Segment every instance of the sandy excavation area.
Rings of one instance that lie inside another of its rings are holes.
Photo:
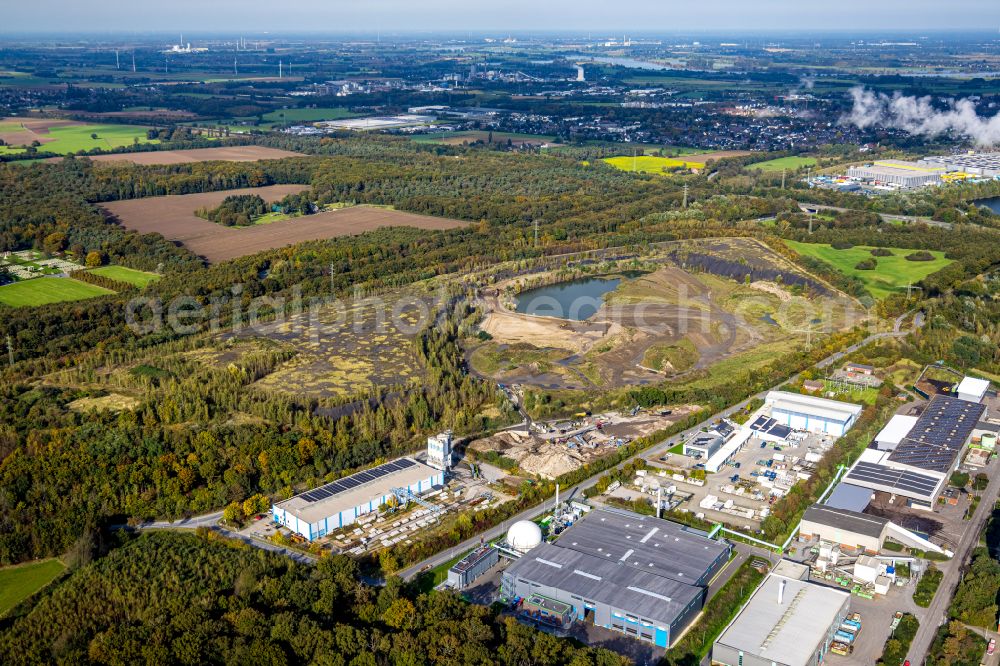
[[[469,447],[475,452],[495,451],[505,457],[515,461],[523,474],[548,479],[554,479],[606,455],[637,438],[665,429],[697,410],[697,405],[684,405],[671,408],[670,414],[641,413],[635,416],[629,416],[618,413],[596,415],[575,422],[543,424],[551,430],[546,433],[513,429],[500,432],[490,437],[474,441]]]
[[[250,188],[185,195],[176,195],[110,202],[103,207],[125,227],[143,233],[159,233],[169,240],[176,241],[212,264],[302,242],[357,234],[383,227],[406,226],[430,230],[450,229],[464,226],[467,222],[446,218],[440,218],[386,209],[361,206],[339,209],[247,227],[226,227],[198,217],[194,212],[199,209],[217,207],[228,195],[259,194],[265,201],[272,202],[307,189],[306,185],[276,185],[262,188]]]

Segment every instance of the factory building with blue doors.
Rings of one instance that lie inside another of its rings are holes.
[[[782,391],[770,391],[767,395],[765,402],[771,417],[778,423],[794,430],[805,431],[839,437],[845,434],[853,426],[863,409],[861,405],[807,395]]]
[[[354,474],[313,489],[276,504],[272,508],[272,518],[275,523],[285,527],[311,541],[324,536],[329,532],[354,523],[359,517],[377,510],[382,505],[389,503],[395,495],[394,490],[401,490],[417,496],[445,483],[445,473],[408,457],[403,457]]]
[[[648,516],[612,509],[594,509],[568,528],[553,542],[543,542],[512,562],[501,576],[501,598],[517,605],[519,619],[562,629],[575,622],[588,622],[664,648],[671,647],[702,609],[710,581],[728,562],[732,546],[685,526]]]

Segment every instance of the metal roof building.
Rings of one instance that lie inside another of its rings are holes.
[[[807,395],[782,391],[771,391],[767,394],[766,403],[770,405],[771,417],[781,424],[793,429],[829,434],[838,437],[846,433],[855,422],[863,409],[861,405],[854,404]]]
[[[845,509],[857,512],[863,512],[865,508],[869,505],[875,493],[871,489],[853,485],[842,481],[834,489],[825,502],[826,507]]]
[[[833,637],[850,608],[850,593],[771,573],[712,646],[712,662],[729,666],[813,666],[824,661]]]
[[[878,553],[882,547],[886,537],[889,520],[854,511],[816,504],[805,510],[800,527],[800,535],[816,537],[826,541],[854,548],[860,548],[871,553]]]
[[[844,478],[847,483],[908,498],[912,507],[931,509],[950,472],[955,469],[961,453],[987,409],[984,405],[948,396],[936,395],[905,433],[902,432],[909,421],[893,419],[876,438],[876,448],[867,448]],[[888,452],[883,449],[892,447]]]
[[[903,188],[916,188],[924,185],[941,183],[941,175],[952,169],[934,164],[922,164],[915,162],[899,160],[881,160],[868,165],[848,167],[847,177],[874,182],[878,184],[897,186]]]
[[[323,536],[331,531],[356,522],[358,517],[376,510],[394,496],[393,489],[397,488],[406,490],[415,495],[419,494],[444,483],[444,472],[430,467],[411,458],[400,458],[323,485],[278,503],[272,507],[272,517],[275,523],[287,527],[310,541]]]
[[[956,389],[956,393],[960,399],[971,402],[978,403],[982,401],[990,387],[990,381],[966,376],[958,385]]]
[[[570,605],[574,619],[584,620],[663,647],[668,647],[702,608],[707,583],[728,561],[731,547],[678,524],[625,511],[598,509],[588,513],[553,542],[539,545],[511,564],[502,576],[502,594],[508,598],[543,597]]]
[[[891,462],[923,470],[949,473],[955,465],[958,455],[969,439],[977,423],[986,412],[986,407],[980,404],[937,394],[929,403],[911,429],[889,456]]]

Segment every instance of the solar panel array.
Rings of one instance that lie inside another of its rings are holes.
[[[351,475],[324,485],[303,493],[299,497],[311,503],[323,500],[366,484],[388,475],[415,466],[415,462],[406,458],[401,458]]]
[[[848,473],[845,478],[847,483],[869,484],[876,485],[888,492],[892,492],[916,494],[921,497],[931,497],[940,479],[908,471],[874,463],[864,462],[859,462]]]
[[[890,461],[933,471],[946,472],[951,469],[957,456],[985,411],[985,406],[956,398],[937,395],[927,406],[910,431],[888,457]]]
[[[792,429],[788,426],[780,424],[773,418],[761,415],[749,426],[752,430],[764,433],[783,439],[791,433]]]

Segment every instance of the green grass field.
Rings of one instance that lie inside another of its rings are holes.
[[[114,293],[113,291],[94,285],[69,278],[36,278],[36,279],[21,281],[0,287],[0,304],[16,307],[38,306],[52,303],[81,300]]]
[[[0,618],[19,603],[33,595],[50,583],[64,571],[65,567],[59,560],[49,559],[0,569]]]
[[[789,156],[753,164],[747,167],[749,169],[772,172],[775,171],[780,171],[784,169],[793,170],[803,167],[810,166],[815,166],[817,162],[816,158],[807,157]]]
[[[51,128],[47,135],[40,135],[54,140],[45,142],[37,148],[41,152],[48,152],[60,154],[74,153],[82,150],[87,151],[94,149],[108,150],[114,148],[133,145],[136,139],[141,143],[156,143],[160,141],[147,139],[147,128],[138,126],[86,124]],[[22,147],[0,146],[0,154],[18,154],[25,151]],[[93,133],[97,135],[96,139],[92,138]]]
[[[88,272],[98,275],[129,284],[142,288],[153,282],[159,280],[160,276],[156,274],[119,266],[107,266],[92,269]]]
[[[603,159],[604,162],[618,169],[629,172],[662,174],[666,170],[671,170],[677,168],[696,169],[705,167],[704,162],[690,161],[666,157],[648,156],[644,155],[635,157],[629,156],[621,156]]]
[[[933,261],[921,262],[907,261],[904,256],[916,251],[911,249],[888,248],[894,256],[882,257],[873,257],[868,246],[858,246],[844,250],[838,250],[827,244],[803,243],[786,239],[786,244],[801,255],[815,258],[825,262],[845,274],[859,278],[874,298],[881,299],[898,292],[905,291],[908,284],[915,284],[927,276],[951,264],[952,260],[944,258],[944,252],[930,252],[934,257]],[[859,270],[854,267],[863,260],[873,258],[877,259],[877,267],[873,270]]]
[[[274,123],[305,122],[314,122],[354,117],[358,115],[350,112],[346,107],[327,107],[323,108],[297,108],[276,110],[263,115],[263,120]]]

